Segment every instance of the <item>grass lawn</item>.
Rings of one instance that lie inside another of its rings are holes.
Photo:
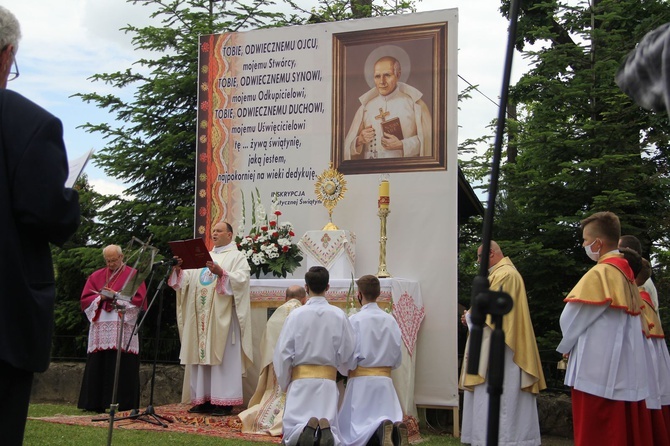
[[[79,446],[92,445],[98,446],[107,444],[108,438],[108,423],[101,422],[99,427],[85,427],[51,423],[34,420],[28,420],[24,440],[24,446],[44,446],[75,445]],[[208,446],[216,445],[237,446],[257,446],[262,443],[171,432],[168,427],[162,432],[114,429],[112,436],[112,444],[116,445],[143,446],[151,444],[169,445]],[[83,415],[82,411],[73,406],[48,404],[31,404],[29,411],[29,417],[46,417],[60,415]],[[452,445],[460,445],[459,440],[447,435],[433,435],[422,432],[422,446]]]

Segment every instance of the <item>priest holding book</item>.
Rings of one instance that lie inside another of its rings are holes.
[[[250,270],[246,257],[239,251],[233,240],[233,230],[228,222],[220,222],[213,226],[211,235],[214,246],[210,254],[213,261],[207,261],[204,268],[182,270],[183,261],[179,256],[168,283],[177,293],[177,320],[181,343],[180,362],[186,366],[185,379],[189,381],[190,399],[193,406],[188,412],[209,414],[220,416],[231,414],[233,406],[243,404],[242,374],[252,363],[252,348],[250,298]]]
[[[375,86],[358,99],[361,103],[353,119],[350,129],[346,136],[344,154],[346,160],[359,156],[365,159],[429,156],[432,150],[432,123],[429,109],[421,98],[423,94],[417,89],[401,81],[401,63],[394,57],[388,55],[378,59],[374,65],[373,79]]]

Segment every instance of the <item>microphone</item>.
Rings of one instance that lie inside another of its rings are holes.
[[[161,261],[157,262],[155,262],[152,266],[152,268],[164,265],[173,266],[177,265],[178,263],[178,259],[174,258],[168,258],[170,259],[165,259]]]

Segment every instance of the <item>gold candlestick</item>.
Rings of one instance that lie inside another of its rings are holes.
[[[389,208],[390,202],[390,191],[389,174],[382,174],[380,177],[379,187],[378,212],[380,219],[380,242],[379,269],[377,275],[378,278],[385,278],[392,277],[386,268],[386,243],[387,239],[386,234],[386,225],[387,217],[390,212]]]
[[[377,275],[378,278],[387,278],[391,277],[390,273],[386,270],[386,243],[387,239],[386,234],[386,225],[387,217],[390,212],[389,208],[379,208],[378,213],[380,220],[380,244],[379,263],[379,267]]]

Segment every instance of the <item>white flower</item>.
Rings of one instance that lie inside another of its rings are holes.
[[[265,255],[261,252],[257,253],[254,253],[251,257],[252,262],[256,265],[260,265],[266,263]]]
[[[256,208],[256,221],[259,222],[259,226],[260,226],[264,225],[260,222],[264,222],[266,219],[266,212],[263,205],[262,204],[259,199],[257,203]]]
[[[282,247],[291,245],[291,241],[287,238],[279,238],[277,241],[278,245]]]
[[[292,230],[293,228],[291,223],[287,221],[285,221],[279,224],[282,229],[286,229],[288,231]]]

